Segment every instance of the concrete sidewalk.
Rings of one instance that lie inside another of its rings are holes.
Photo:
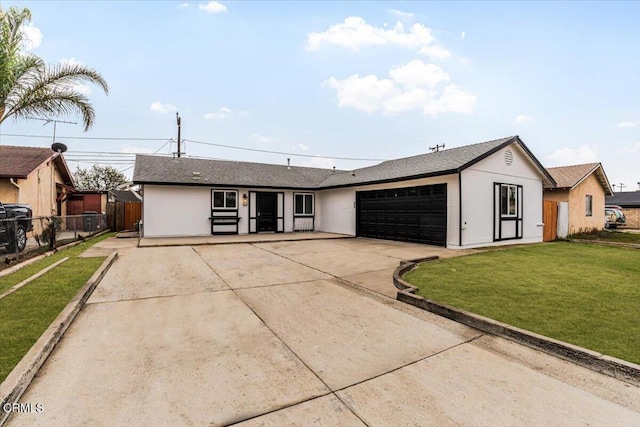
[[[406,305],[380,294],[345,283],[342,277],[366,281],[366,275],[390,269],[404,258],[417,258],[442,249],[419,245],[351,239],[127,249],[123,252],[20,401],[43,404],[44,412],[13,414],[10,425],[255,425],[465,425],[640,425],[640,389],[551,356],[478,331]]]

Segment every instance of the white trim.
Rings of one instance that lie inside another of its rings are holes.
[[[220,189],[211,189],[211,209],[238,210],[238,190]],[[221,206],[215,206],[215,192],[223,193],[223,201],[224,206],[220,207]],[[231,207],[232,206],[227,206],[227,193],[235,193],[235,206]]]
[[[315,215],[315,194],[308,192],[293,192],[293,208],[294,216],[299,217],[310,217]],[[302,213],[297,213],[296,208],[297,206],[295,197],[299,195],[303,196]],[[309,213],[306,212],[307,202],[306,196],[311,196],[311,212]]]

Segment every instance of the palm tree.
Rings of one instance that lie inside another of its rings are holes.
[[[91,127],[95,118],[94,110],[86,96],[77,90],[78,84],[97,84],[108,95],[108,85],[102,76],[94,70],[81,65],[66,63],[61,63],[48,67],[41,58],[23,50],[26,37],[22,25],[31,22],[31,13],[28,8],[19,9],[11,6],[7,11],[0,10],[0,125],[11,116],[16,120],[24,119],[30,116],[43,116],[47,118],[58,116],[80,115],[82,119],[85,131]]]

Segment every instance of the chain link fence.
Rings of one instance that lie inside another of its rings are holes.
[[[108,229],[107,214],[88,212],[79,215],[0,219],[0,261],[7,262],[7,258],[20,260],[27,257],[34,251],[49,247],[49,240],[51,233],[55,233],[56,246],[87,238]]]

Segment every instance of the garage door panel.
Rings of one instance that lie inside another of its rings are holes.
[[[358,192],[358,235],[364,237],[415,242],[441,245],[446,246],[446,183],[428,186]]]

